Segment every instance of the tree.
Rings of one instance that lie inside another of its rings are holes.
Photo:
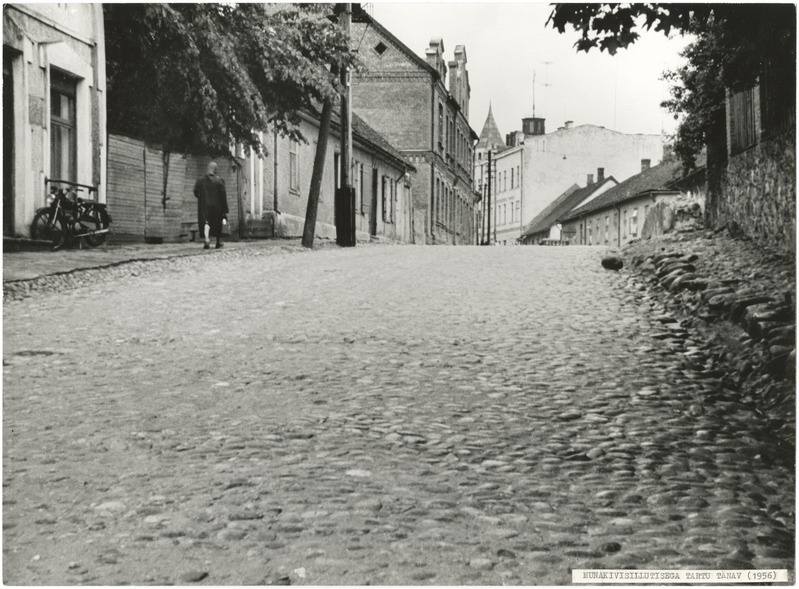
[[[343,67],[353,62],[347,40],[339,28],[325,17],[329,5],[212,4],[126,4],[108,3],[104,5],[108,88],[108,120],[110,129],[161,144],[164,149],[226,153],[231,141],[240,142],[257,151],[261,150],[257,132],[271,126],[282,135],[304,140],[299,130],[299,113],[336,96],[339,82],[329,69],[331,64]]]
[[[771,71],[770,79],[777,82],[771,89],[780,100],[795,105],[796,13],[793,4],[559,4],[555,5],[547,23],[562,33],[570,26],[581,34],[575,45],[578,51],[588,51],[596,47],[613,55],[620,49],[627,47],[638,39],[640,29],[659,31],[667,35],[673,32],[695,35],[696,39],[685,51],[686,65],[665,75],[672,84],[672,98],[662,104],[676,115],[683,114],[675,142],[675,150],[689,169],[693,164],[694,156],[703,145],[716,142],[724,131],[724,98],[727,91],[739,91],[754,86],[766,65]]]

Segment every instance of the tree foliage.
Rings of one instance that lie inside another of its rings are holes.
[[[641,29],[658,31],[668,35],[674,32],[693,35],[695,39],[683,53],[686,64],[664,76],[670,81],[672,97],[662,104],[677,116],[682,116],[675,142],[675,150],[689,169],[693,164],[695,155],[704,145],[717,140],[720,133],[724,133],[724,98],[727,90],[735,92],[755,85],[767,64],[777,85],[771,88],[778,100],[795,102],[796,26],[795,6],[791,4],[647,4],[556,4],[547,22],[562,34],[569,26],[581,34],[575,46],[578,51],[588,51],[595,48],[613,55],[620,49],[627,47],[639,38]]]
[[[226,152],[231,141],[237,141],[257,150],[262,149],[256,132],[270,127],[295,139],[303,139],[299,131],[299,112],[337,94],[339,81],[330,71],[330,66],[345,67],[353,62],[347,40],[340,28],[326,18],[330,5],[207,4],[128,4],[106,3],[104,7],[108,88],[108,120],[110,129],[161,144],[167,149]]]

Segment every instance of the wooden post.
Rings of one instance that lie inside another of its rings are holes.
[[[319,197],[324,171],[331,118],[333,107],[332,100],[328,97],[323,104],[314,163],[304,226],[302,245],[307,248],[313,248]]]

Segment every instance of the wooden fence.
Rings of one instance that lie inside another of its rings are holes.
[[[136,139],[117,135],[108,135],[108,175],[107,202],[112,221],[112,242],[173,242],[189,240],[191,229],[196,228],[197,202],[192,190],[197,179],[203,175],[211,157],[167,152]],[[236,237],[239,227],[241,188],[241,166],[232,158],[215,158],[218,165],[217,173],[225,180],[230,211],[228,215],[231,233]]]

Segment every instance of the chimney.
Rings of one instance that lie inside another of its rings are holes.
[[[437,71],[441,76],[443,82],[446,78],[446,65],[443,59],[444,48],[442,38],[438,37],[436,38],[432,38],[425,52],[425,56],[427,63]]]
[[[448,62],[449,68],[449,85],[448,89],[449,93],[460,106],[461,100],[459,82],[460,75],[458,70],[459,62],[454,60]]]
[[[597,169],[597,181],[598,183],[604,181],[605,177],[604,172],[605,172],[604,168],[600,167],[598,168]]]
[[[525,136],[545,135],[545,119],[536,117],[522,118],[522,128]]]
[[[587,174],[587,186],[590,186],[594,184],[594,175],[592,174]]]
[[[641,172],[642,172],[650,168],[651,163],[651,159],[641,159]]]
[[[570,121],[565,121],[564,127],[565,129],[569,129],[572,127],[573,121],[569,120]]]

